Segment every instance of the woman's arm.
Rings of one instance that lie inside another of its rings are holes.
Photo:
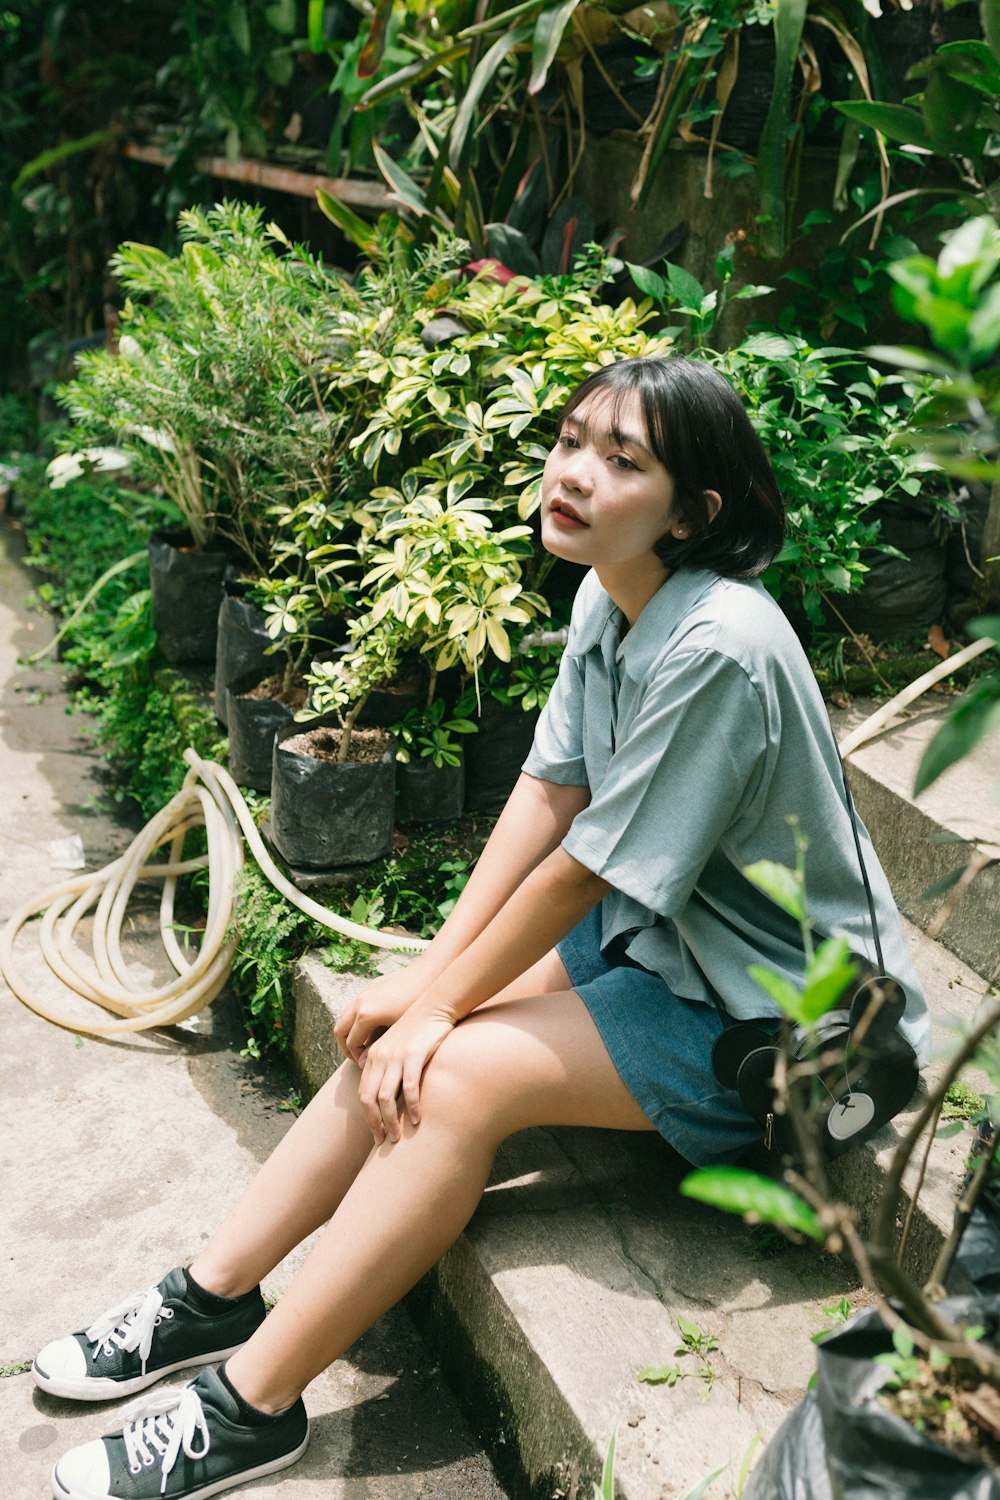
[[[363,1061],[365,1047],[375,1030],[392,1025],[437,978],[477,939],[531,872],[558,847],[579,811],[588,804],[590,793],[588,787],[558,784],[521,774],[457,904],[429,946],[404,969],[384,976],[369,985],[336,1024],[335,1035],[340,1048],[357,1063]],[[517,973],[530,966],[523,961]]]

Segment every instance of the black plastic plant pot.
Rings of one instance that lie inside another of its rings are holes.
[[[395,808],[395,741],[381,730],[354,731],[358,744],[370,743],[368,736],[378,736],[377,758],[367,761],[343,761],[317,756],[335,756],[338,731],[334,722],[323,718],[301,724],[291,723],[278,731],[274,746],[271,787],[271,841],[278,852],[293,869],[326,870],[373,862],[390,852]]]
[[[218,610],[214,704],[217,717],[223,725],[228,724],[227,687],[251,673],[275,670],[281,659],[280,654],[267,655],[267,650],[275,644],[267,631],[263,612],[240,596],[241,583],[224,584],[224,593]]]
[[[211,664],[215,658],[219,607],[224,579],[235,571],[235,556],[231,550],[202,550],[194,547],[187,532],[155,532],[149,542],[150,581],[153,624],[162,654],[172,665]]]
[[[477,734],[468,736],[464,744],[465,760],[465,805],[467,810],[494,816],[501,812],[519,776],[521,767],[530,750],[538,717],[538,710],[523,711],[520,706],[507,707],[490,698],[484,698]]]
[[[226,692],[229,748],[228,761],[230,772],[238,785],[266,793],[271,791],[274,743],[277,732],[292,721],[295,710],[278,699],[246,696],[269,676],[269,667],[259,667],[255,670],[245,673],[229,685]]]
[[[416,757],[405,763],[397,763],[396,782],[396,815],[400,822],[435,822],[453,820],[461,816],[464,805],[465,776],[463,764],[436,766],[431,758]]]
[[[866,1309],[825,1337],[817,1348],[817,1385],[790,1414],[751,1473],[743,1500],[833,1500],[964,1500],[1000,1500],[1000,1475],[983,1459],[954,1450],[913,1426],[881,1399],[888,1372],[875,1356],[893,1353],[892,1336],[876,1307]],[[997,1297],[954,1297],[937,1305],[945,1320],[984,1326],[988,1342],[995,1343],[997,1332]]]

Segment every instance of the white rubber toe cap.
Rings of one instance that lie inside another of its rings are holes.
[[[56,1464],[52,1474],[52,1492],[56,1500],[108,1500],[110,1485],[110,1469],[106,1449],[102,1440],[97,1439],[68,1451]]]
[[[51,1382],[79,1381],[87,1376],[87,1356],[81,1344],[71,1335],[47,1344],[36,1357],[33,1368],[36,1383],[47,1389]]]

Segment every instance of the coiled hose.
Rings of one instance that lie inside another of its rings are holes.
[[[232,935],[235,881],[244,861],[242,835],[264,875],[281,894],[318,923],[340,934],[378,947],[416,951],[427,946],[424,939],[380,932],[333,913],[298,890],[279,870],[267,851],[238,787],[222,766],[203,760],[190,747],[183,756],[189,768],[180,791],[145,825],[124,854],[101,870],[73,878],[26,902],[9,920],[0,937],[0,971],[13,993],[40,1016],[76,1032],[105,1037],[175,1024],[196,1014],[219,994],[230,974],[236,942]],[[131,896],[138,881],[162,880],[159,925],[162,946],[177,977],[152,989],[131,971],[121,949],[121,934]],[[38,941],[47,967],[74,995],[120,1018],[112,1021],[85,1017],[78,1002],[65,1009],[45,1001],[14,959],[16,938],[27,922],[43,912]],[[206,927],[195,958],[182,951],[174,930],[174,901],[178,877],[205,867],[210,875]],[[181,856],[186,832],[202,825],[206,830],[207,854],[185,860]],[[95,904],[89,964],[74,941],[75,929]],[[153,859],[166,846],[166,859]]]

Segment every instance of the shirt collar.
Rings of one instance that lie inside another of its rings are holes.
[[[698,601],[720,577],[713,570],[680,567],[654,594],[622,641],[619,654],[630,676],[642,676],[658,658],[676,627]],[[582,584],[593,594],[571,649],[572,654],[583,655],[600,643],[609,624],[614,622],[616,630],[623,621],[620,611],[600,585],[596,574],[591,572]]]

